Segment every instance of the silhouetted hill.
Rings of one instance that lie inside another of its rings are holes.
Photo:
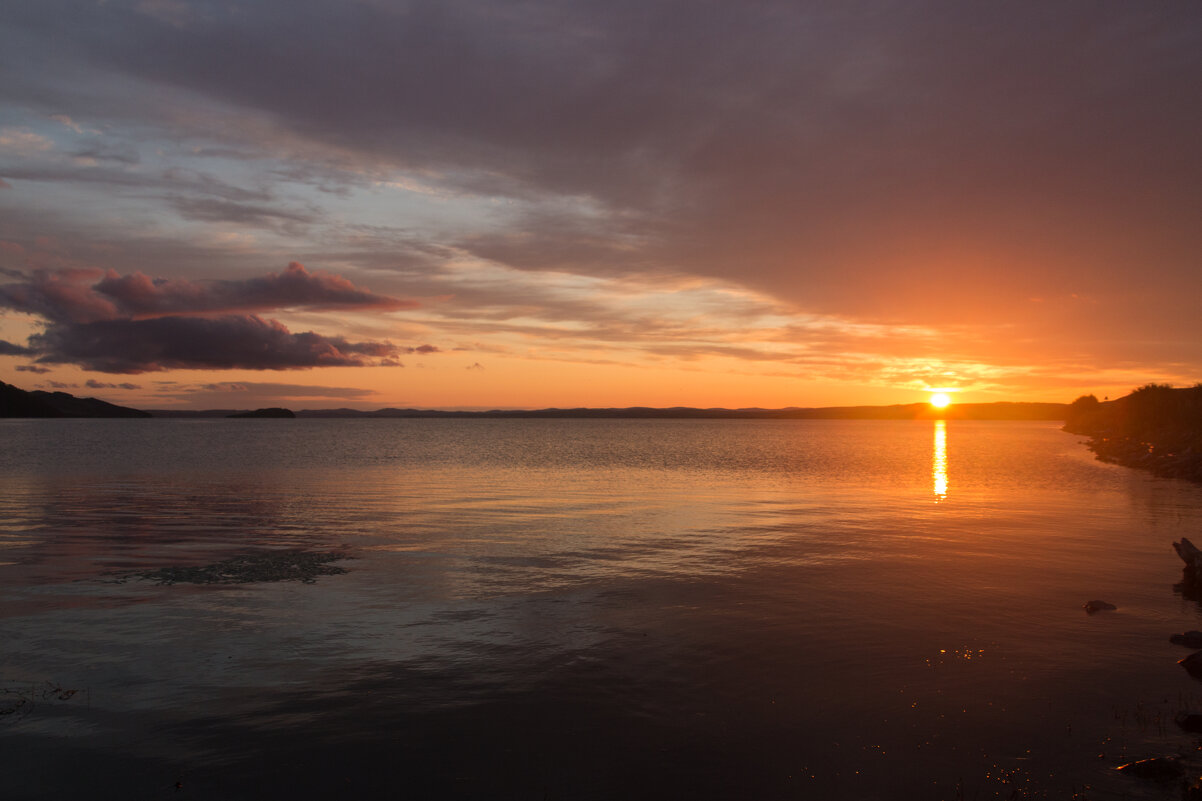
[[[63,392],[28,391],[0,382],[0,417],[61,417],[84,418],[146,418],[151,416],[148,412],[109,403],[93,398],[79,398]]]
[[[203,410],[181,409],[152,409],[147,412],[156,418],[181,419],[217,418],[226,418],[232,415],[245,412],[248,410],[230,409],[215,409]]]
[[[1069,405],[1060,403],[1020,403],[1001,402],[980,404],[957,404],[940,411],[925,403],[887,406],[872,406],[774,409],[744,408],[739,409],[678,407],[576,408],[564,409],[461,411],[386,408],[373,411],[361,411],[349,409],[317,410],[300,410],[295,415],[302,418],[504,418],[639,419],[887,419],[898,420],[921,419],[1024,420],[1064,420]]]
[[[770,409],[754,408],[729,409],[717,408],[669,407],[588,408],[468,411],[384,408],[372,412],[344,408],[293,411],[278,407],[253,410],[222,409],[202,410],[172,409],[145,411],[119,406],[92,398],[79,398],[63,392],[25,391],[0,381],[0,417],[155,417],[183,419],[240,417],[245,418],[395,418],[664,419],[854,419],[909,420],[913,419],[986,420],[1065,420],[1070,405],[1057,403],[1023,403],[1005,402],[955,405],[941,410],[924,403],[884,406],[868,406]]]
[[[63,417],[63,413],[45,401],[22,389],[0,382],[0,417],[17,417],[30,418]]]
[[[1193,387],[1176,389],[1166,385],[1148,384],[1115,401],[1099,402],[1094,395],[1081,396],[1070,405],[1064,428],[1068,432],[1090,436],[1089,445],[1100,460],[1148,470],[1157,475],[1202,481],[1202,383]]]
[[[263,408],[251,411],[235,413],[227,415],[228,418],[269,418],[292,419],[297,417],[291,410],[279,407],[271,407],[269,408]]]

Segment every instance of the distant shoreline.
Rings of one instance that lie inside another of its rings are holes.
[[[1068,404],[1030,403],[962,404],[938,411],[925,402],[906,405],[768,409],[739,409],[676,407],[664,408],[642,407],[612,408],[554,408],[527,410],[504,409],[480,411],[387,408],[371,411],[347,409],[299,410],[294,413],[297,418],[323,419],[690,419],[792,420],[813,419],[859,419],[898,420],[925,419],[1028,420],[1063,421]],[[229,416],[234,410],[149,410],[154,417],[191,419]]]
[[[941,409],[922,403],[870,406],[765,409],[761,408],[715,408],[669,407],[502,409],[478,411],[385,408],[369,411],[344,408],[293,411],[277,407],[269,409],[220,409],[198,410],[172,409],[142,410],[119,406],[93,398],[79,398],[63,392],[28,391],[0,382],[0,417],[47,418],[110,418],[114,417],[180,419],[247,417],[347,418],[351,419],[396,418],[509,419],[735,419],[758,420],[850,419],[903,420],[1028,420],[1065,421],[1069,404],[1038,402],[1006,402],[957,404]]]

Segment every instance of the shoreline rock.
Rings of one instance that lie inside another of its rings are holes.
[[[1166,385],[1148,384],[1117,400],[1101,402],[1093,395],[1081,396],[1070,405],[1063,430],[1090,437],[1086,444],[1100,461],[1148,471],[1159,477],[1183,479],[1202,483],[1202,384],[1187,388],[1176,388]]]

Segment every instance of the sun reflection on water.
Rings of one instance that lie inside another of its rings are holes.
[[[939,419],[934,421],[934,446],[932,464],[933,490],[935,497],[935,502],[938,503],[946,499],[948,491],[947,452],[946,439],[946,420]]]

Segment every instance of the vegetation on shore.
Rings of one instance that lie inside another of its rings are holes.
[[[1148,384],[1117,400],[1101,402],[1093,395],[1080,396],[1069,407],[1063,430],[1090,437],[1088,445],[1102,461],[1148,470],[1158,476],[1181,478],[1202,482],[1202,383],[1188,388],[1174,388],[1168,385]]]

